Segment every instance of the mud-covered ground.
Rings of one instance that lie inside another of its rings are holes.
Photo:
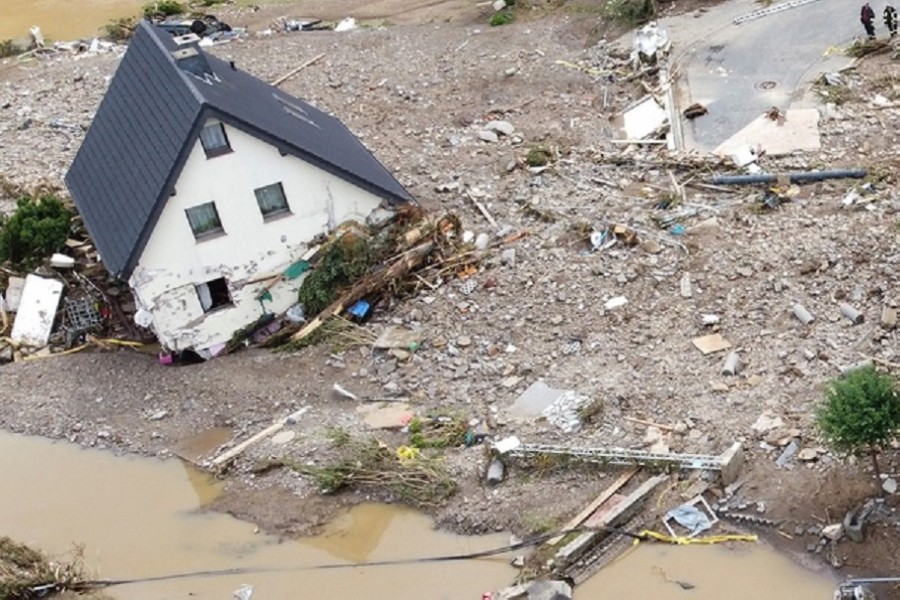
[[[198,366],[161,367],[152,352],[92,352],[17,363],[0,368],[0,427],[128,452],[170,457],[200,432],[227,426],[237,442],[302,407],[310,409],[288,429],[298,435],[283,445],[264,440],[240,456],[228,472],[229,491],[218,506],[284,535],[307,534],[347,504],[391,497],[375,489],[322,497],[310,479],[286,468],[253,474],[260,461],[279,459],[320,467],[339,453],[332,440],[338,428],[358,440],[373,434],[393,448],[409,441],[405,432],[369,431],[358,404],[332,393],[335,382],[364,396],[403,395],[417,415],[450,414],[477,422],[499,438],[514,434],[528,442],[636,449],[660,442],[675,452],[717,454],[739,440],[747,459],[736,504],[781,526],[760,528],[774,543],[853,573],[890,575],[897,555],[895,497],[887,497],[885,522],[870,526],[867,544],[838,543],[814,554],[815,527],[834,522],[878,489],[866,464],[839,460],[822,447],[811,421],[824,382],[866,356],[897,364],[900,333],[879,326],[882,307],[900,303],[900,199],[895,190],[900,109],[873,99],[876,93],[897,103],[899,82],[883,74],[897,65],[885,54],[864,62],[853,77],[846,104],[822,110],[822,151],[761,161],[767,170],[860,166],[871,168],[874,191],[847,208],[841,201],[858,182],[839,180],[805,186],[777,210],[762,209],[760,188],[686,187],[683,207],[662,211],[654,206],[672,196],[672,180],[700,182],[723,164],[615,144],[617,112],[643,93],[638,82],[618,83],[571,65],[603,70],[619,67],[607,44],[594,44],[602,27],[596,12],[564,9],[525,13],[514,25],[490,28],[486,13],[456,5],[443,14],[425,16],[360,14],[376,25],[345,33],[321,32],[253,36],[212,50],[268,81],[323,52],[326,56],[281,86],[342,118],[430,211],[455,211],[470,231],[500,237],[462,191],[468,189],[489,211],[502,231],[528,234],[489,253],[466,285],[452,272],[410,297],[381,304],[367,330],[398,324],[417,330],[422,344],[412,355],[319,346],[287,354],[251,348]],[[42,180],[59,183],[118,63],[114,54],[6,65],[0,96],[0,168],[7,178],[27,186]],[[608,485],[618,473],[598,468],[512,465],[506,480],[496,488],[482,485],[487,464],[484,445],[443,450],[445,465],[462,489],[449,502],[429,509],[443,527],[468,532],[508,528],[520,533],[557,528]],[[603,408],[577,433],[565,433],[545,421],[517,423],[506,412],[516,397],[538,378],[601,402]],[[743,368],[734,378],[720,374],[724,353],[700,354],[691,339],[719,332],[740,352]],[[639,244],[592,251],[584,232],[620,223],[638,232]],[[313,4],[234,15],[259,29],[279,16],[338,18]],[[550,150],[557,160],[541,173],[525,168],[524,157],[536,145]],[[516,132],[493,143],[479,140],[479,132],[492,119],[508,120]],[[814,457],[774,466],[784,444],[794,436]],[[855,326],[838,313],[843,301],[865,313],[866,322]],[[681,214],[685,233],[672,235],[655,220]],[[818,320],[804,327],[790,311],[800,301]],[[751,428],[767,410],[782,422],[762,432]],[[897,453],[890,449],[882,459],[886,474],[899,475]],[[671,492],[655,505],[665,510],[681,501]],[[630,418],[664,425],[662,436]],[[605,309],[605,302],[622,295],[626,305]],[[718,325],[703,326],[703,314],[718,315]]]

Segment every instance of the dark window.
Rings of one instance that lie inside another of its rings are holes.
[[[266,218],[280,214],[290,212],[283,189],[282,183],[275,183],[254,190],[258,205],[262,214]]]
[[[218,278],[195,286],[203,312],[207,313],[220,308],[233,306],[233,304],[227,282],[224,278]]]
[[[200,137],[201,142],[207,157],[214,157],[231,152],[230,144],[222,123],[215,123],[206,126],[201,130]]]
[[[186,215],[195,238],[199,239],[224,232],[214,203],[210,202],[186,209]]]

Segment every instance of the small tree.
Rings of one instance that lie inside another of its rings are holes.
[[[62,247],[67,239],[72,213],[59,199],[51,195],[45,195],[36,200],[27,197],[19,200],[15,212],[9,217],[0,216],[0,263],[8,261],[15,267],[27,270],[33,268]]]
[[[832,380],[827,387],[824,401],[817,410],[816,423],[830,446],[837,451],[853,454],[869,454],[876,474],[880,479],[880,470],[877,458],[878,450],[892,439],[900,426],[900,394],[891,375],[877,372],[872,366],[852,370],[843,377]]]

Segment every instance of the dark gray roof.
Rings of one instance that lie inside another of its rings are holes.
[[[129,277],[206,119],[213,117],[255,136],[392,202],[412,201],[408,192],[339,120],[202,51],[189,61],[177,62],[172,52],[182,49],[168,33],[145,22],[139,26],[99,108],[82,145],[66,177],[66,184],[108,270],[119,277]],[[206,72],[210,75],[196,76],[185,71]]]

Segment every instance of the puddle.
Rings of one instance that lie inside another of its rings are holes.
[[[509,537],[503,534],[470,538],[433,531],[431,520],[413,511],[397,507],[369,505],[360,506],[334,521],[321,536],[294,542],[254,533],[255,526],[218,513],[200,511],[199,507],[219,494],[219,484],[179,461],[162,461],[129,457],[0,432],[0,533],[55,555],[67,554],[75,543],[84,544],[86,561],[98,578],[127,579],[224,569],[246,569],[242,574],[207,577],[190,577],[112,587],[106,591],[111,597],[132,600],[158,600],[162,598],[223,599],[244,583],[253,585],[255,598],[297,598],[316,590],[310,597],[358,600],[389,597],[393,600],[462,600],[481,597],[481,592],[510,584],[515,574],[505,558],[345,569],[310,569],[315,566],[469,553],[506,545]]]
[[[761,544],[736,543],[732,546],[718,545],[702,546],[698,545],[674,546],[642,544],[632,549],[577,588],[577,598],[652,598],[656,600],[756,600],[762,598],[782,598],[794,600],[826,600],[831,598],[836,584],[827,578],[801,567],[788,558]]]
[[[85,2],[70,0],[0,0],[0,40],[10,39],[19,40],[29,39],[29,27],[36,25],[40,27],[47,41],[59,40],[66,41],[97,35],[99,30],[112,19],[137,14],[143,2],[139,0],[92,0]]]

